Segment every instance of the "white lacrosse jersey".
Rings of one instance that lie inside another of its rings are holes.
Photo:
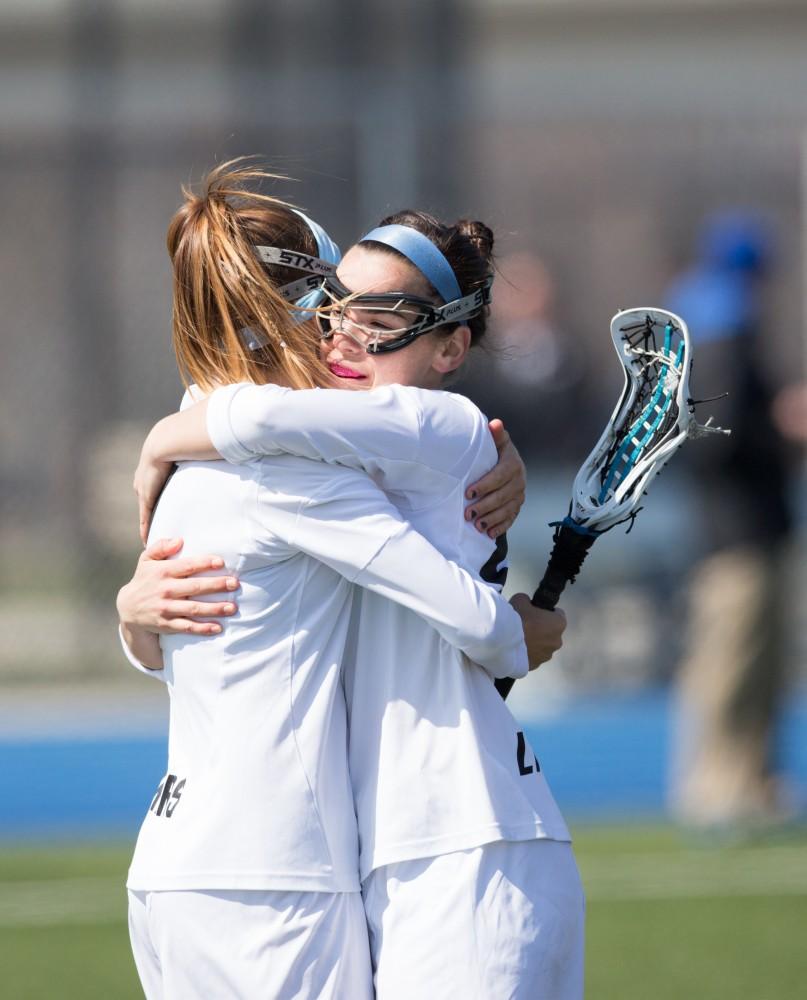
[[[222,555],[228,572],[239,577],[238,611],[215,637],[163,635],[164,675],[170,694],[169,764],[141,828],[127,884],[131,890],[250,889],[353,891],[358,889],[357,829],[347,763],[346,715],[341,670],[355,584],[402,603],[450,643],[483,660],[496,674],[526,673],[527,661],[520,619],[504,600],[447,560],[409,526],[367,474],[283,454],[234,466],[224,462],[182,463],[165,488],[151,525],[151,538],[183,536],[183,557],[212,552]]]
[[[420,617],[374,593],[362,593],[352,628],[346,660],[350,769],[359,823],[362,878],[381,865],[475,847],[491,841],[542,838],[568,842],[570,837],[537,758],[494,686],[491,674],[454,647]],[[231,462],[282,451],[367,471],[411,525],[445,555],[479,579],[480,569],[495,560],[495,543],[464,520],[466,488],[494,466],[497,456],[485,416],[467,399],[456,394],[396,385],[361,392],[341,390],[292,391],[273,386],[241,386],[220,388],[209,399],[208,430],[219,453]]]

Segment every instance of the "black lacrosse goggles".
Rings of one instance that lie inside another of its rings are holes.
[[[402,349],[424,334],[442,326],[459,323],[474,317],[490,302],[492,279],[468,295],[439,306],[430,300],[402,292],[372,293],[353,293],[332,276],[326,278],[321,286],[328,301],[316,314],[322,340],[330,340],[337,332],[347,337],[370,354],[390,353]]]

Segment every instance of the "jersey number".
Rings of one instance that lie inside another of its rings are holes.
[[[517,761],[519,772],[521,776],[540,772],[540,766],[536,756],[533,753],[534,768],[532,764],[527,765],[525,761],[527,750],[527,745],[523,731],[517,731]]]

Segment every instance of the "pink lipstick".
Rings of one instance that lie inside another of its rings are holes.
[[[333,363],[329,365],[330,371],[336,376],[340,378],[359,379],[364,379],[367,377],[359,372],[355,371],[337,363]]]

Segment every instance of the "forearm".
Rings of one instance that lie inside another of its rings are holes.
[[[165,418],[153,427],[144,443],[134,478],[134,488],[138,498],[140,533],[141,540],[146,545],[152,515],[160,494],[172,472],[175,462],[216,460],[221,457],[213,447],[206,430],[207,399]]]
[[[324,487],[299,507],[280,512],[268,491],[265,498],[267,525],[271,524],[276,532],[283,529],[283,519],[289,519],[288,544],[316,558],[355,583],[397,603],[419,615],[446,640],[495,676],[523,676],[529,667],[521,619],[500,595],[443,555],[407,523],[368,477],[342,469],[323,477]]]
[[[197,403],[162,419],[150,430],[143,447],[143,456],[155,462],[198,461],[215,460],[221,457],[214,447],[207,430],[207,414],[208,400],[204,399]]]
[[[527,674],[529,664],[521,618],[500,594],[442,555],[408,525],[403,525],[356,578],[356,583],[415,612],[437,631],[443,639],[483,667],[494,677],[518,677]]]
[[[290,390],[271,385],[241,385],[219,388],[211,396],[207,416],[208,435],[221,456],[233,463],[240,463],[259,456],[287,453],[302,457],[366,469],[367,463],[386,458],[413,458],[420,447],[418,411],[414,405],[403,405],[391,388],[370,393],[336,390]]]

